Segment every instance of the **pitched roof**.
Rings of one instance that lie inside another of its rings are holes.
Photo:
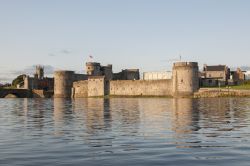
[[[205,69],[207,71],[224,71],[226,67],[225,65],[217,65],[215,66],[206,66]]]

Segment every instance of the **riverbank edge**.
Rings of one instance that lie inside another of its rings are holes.
[[[228,97],[250,97],[250,90],[242,90],[228,89],[210,88],[200,88],[198,92],[196,92],[192,95],[186,96],[173,96],[167,95],[169,96],[161,95],[113,95],[97,96],[79,97],[81,96],[76,97],[72,97],[73,99],[82,98],[103,98],[107,99],[116,98],[209,98]],[[58,97],[54,97],[52,93],[51,93],[48,95],[39,91],[31,91],[32,95],[29,96],[29,98],[56,98]]]
[[[228,89],[212,88],[200,88],[199,91],[194,93],[193,97],[196,98],[207,98],[224,97],[250,97],[250,90],[244,90]]]
[[[250,90],[242,90],[228,89],[210,88],[200,88],[199,91],[190,96],[161,96],[143,95],[134,95],[136,96],[128,95],[111,95],[92,97],[86,97],[89,98],[216,98],[221,97],[219,98],[226,97],[250,97]]]

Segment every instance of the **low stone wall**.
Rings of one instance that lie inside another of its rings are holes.
[[[119,96],[172,96],[172,80],[119,80],[115,81],[110,81],[110,95]]]
[[[73,89],[72,96],[74,98],[81,98],[88,97],[88,80],[84,80],[86,81],[78,81],[73,83],[73,87],[72,91]]]
[[[234,97],[249,97],[250,95],[250,90],[241,90],[227,89],[211,88],[201,88],[198,93],[197,91],[194,95],[195,98],[199,98],[214,97],[231,97],[229,96]]]
[[[105,88],[106,82],[104,78],[104,76],[92,76],[88,78],[88,97],[92,97],[103,96],[105,95]]]

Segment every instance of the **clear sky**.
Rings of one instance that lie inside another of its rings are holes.
[[[172,59],[177,59],[181,53],[183,60],[199,62],[200,67],[205,63],[209,65],[218,64],[226,64],[230,66],[250,66],[250,0],[39,0],[0,0],[0,82],[7,79],[12,78],[19,72],[27,72],[33,65],[40,64],[57,69],[66,69],[79,71],[83,71],[85,62],[90,54],[98,61],[105,65],[109,63],[113,64],[114,70],[116,72],[124,68],[138,68],[142,71],[148,71],[171,70]]]

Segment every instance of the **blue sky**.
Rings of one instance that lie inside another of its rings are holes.
[[[24,72],[29,72],[33,65],[38,64],[48,66],[51,72],[52,68],[74,70],[83,72],[84,64],[90,54],[98,61],[105,65],[109,63],[113,64],[115,72],[125,68],[138,68],[142,71],[148,71],[171,70],[171,60],[178,58],[181,53],[183,60],[199,62],[200,67],[204,64],[226,64],[230,66],[250,66],[250,0],[44,0],[40,1],[32,0],[0,0],[0,82],[5,80],[12,79],[17,73]]]

